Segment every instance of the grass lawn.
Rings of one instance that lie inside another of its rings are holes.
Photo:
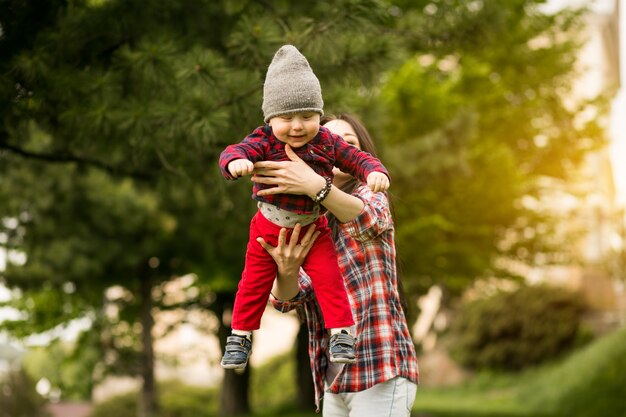
[[[463,385],[449,388],[419,388],[412,417],[626,417],[626,328],[599,339],[558,361],[515,374],[480,373]],[[295,387],[293,383],[293,360],[279,357],[276,362],[255,370],[251,383],[251,404],[256,412],[246,417],[322,417],[314,412],[312,403],[310,412],[297,412],[289,400],[295,396]],[[205,417],[214,417],[218,415],[219,392],[214,389],[188,387],[178,383],[169,385],[162,390],[162,417],[184,416]],[[129,393],[99,404],[91,417],[132,417],[136,415],[136,393]]]
[[[434,389],[419,389],[414,409],[414,416],[425,417],[518,417],[626,417],[626,328],[599,339],[559,361],[525,371],[518,374],[480,374],[467,383],[457,387]]]

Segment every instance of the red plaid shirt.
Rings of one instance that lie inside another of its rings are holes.
[[[332,393],[363,391],[397,376],[403,377],[418,384],[419,373],[415,349],[401,305],[397,288],[396,257],[393,222],[386,193],[374,193],[366,186],[361,186],[353,194],[365,203],[364,209],[356,219],[341,225],[341,232],[336,244],[338,259],[350,300],[356,327],[356,363],[344,366],[327,390]],[[309,333],[309,352],[316,393],[316,404],[317,408],[323,396],[324,379],[328,366],[326,352],[329,340],[309,277],[301,271],[299,296],[286,302],[273,297],[269,298],[276,309],[286,313],[301,304],[305,311]]]
[[[309,165],[317,173],[326,177],[333,177],[332,170],[334,166],[366,183],[367,176],[373,172],[381,172],[388,176],[388,172],[379,160],[368,153],[348,144],[341,137],[330,132],[327,128],[320,126],[320,130],[314,139],[302,147],[294,149],[295,153]],[[266,125],[258,128],[240,143],[227,146],[220,156],[219,162],[222,175],[227,179],[234,179],[227,169],[228,164],[235,159],[249,159],[252,163],[266,160],[277,161],[289,161],[284,149],[284,143],[278,140],[273,134],[270,126]],[[262,196],[258,196],[258,191],[273,186],[255,183],[253,187],[253,199],[271,204],[286,210],[302,214],[309,214],[315,212],[315,204],[312,199],[305,195],[281,194]]]

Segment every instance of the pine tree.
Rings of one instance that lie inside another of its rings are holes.
[[[154,385],[152,341],[152,310],[160,304],[153,291],[160,283],[184,274],[195,273],[211,297],[199,297],[191,308],[210,308],[220,318],[230,307],[242,265],[249,219],[253,209],[249,182],[226,183],[217,170],[217,155],[227,144],[238,141],[262,122],[260,107],[263,78],[274,51],[284,43],[293,43],[305,53],[322,83],[327,104],[349,102],[344,93],[372,83],[387,63],[389,38],[383,36],[389,15],[384,3],[370,0],[353,0],[338,4],[329,0],[314,3],[288,2],[179,0],[175,1],[66,1],[47,2],[1,1],[0,74],[1,116],[0,135],[0,212],[5,247],[25,255],[25,262],[11,262],[1,276],[8,287],[21,289],[22,297],[11,302],[24,313],[24,319],[3,324],[16,335],[44,331],[86,315],[94,317],[94,328],[106,334],[108,324],[102,314],[107,301],[103,295],[110,286],[121,286],[132,294],[124,310],[129,324],[140,323],[142,330],[130,350],[116,349],[119,366],[136,364],[125,369],[144,378],[140,416],[154,416],[159,405]],[[247,373],[239,377],[229,371],[222,391],[223,416],[247,412]]]

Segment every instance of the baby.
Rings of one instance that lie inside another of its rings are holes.
[[[258,201],[258,210],[251,222],[244,270],[239,284],[232,315],[232,335],[228,337],[221,365],[227,369],[241,369],[246,367],[251,350],[251,332],[258,329],[278,268],[273,259],[256,240],[260,236],[268,243],[275,246],[281,228],[292,228],[298,223],[304,226],[314,223],[320,234],[313,244],[302,267],[311,278],[324,319],[324,324],[331,334],[328,352],[330,361],[338,363],[355,363],[354,340],[350,327],[354,324],[350,305],[337,261],[335,250],[326,218],[320,214],[320,205],[332,191],[332,170],[334,166],[368,184],[373,191],[386,191],[389,186],[388,172],[379,160],[349,144],[319,124],[323,112],[323,101],[319,82],[305,57],[292,45],[285,45],[276,52],[268,69],[264,85],[263,100],[264,126],[259,127],[238,144],[229,145],[221,154],[219,161],[221,171],[226,180],[252,174],[255,162],[266,160],[282,161],[289,160],[285,152],[286,143],[316,172],[326,178],[326,183],[313,199],[305,195],[282,194],[259,196],[258,191],[268,186],[256,183],[253,188],[253,198]]]

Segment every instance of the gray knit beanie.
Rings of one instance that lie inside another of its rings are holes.
[[[303,111],[312,111],[323,115],[323,102],[320,83],[310,67],[306,58],[293,45],[284,45],[276,52],[268,69],[264,85],[263,102],[262,107],[265,123],[275,116]]]

